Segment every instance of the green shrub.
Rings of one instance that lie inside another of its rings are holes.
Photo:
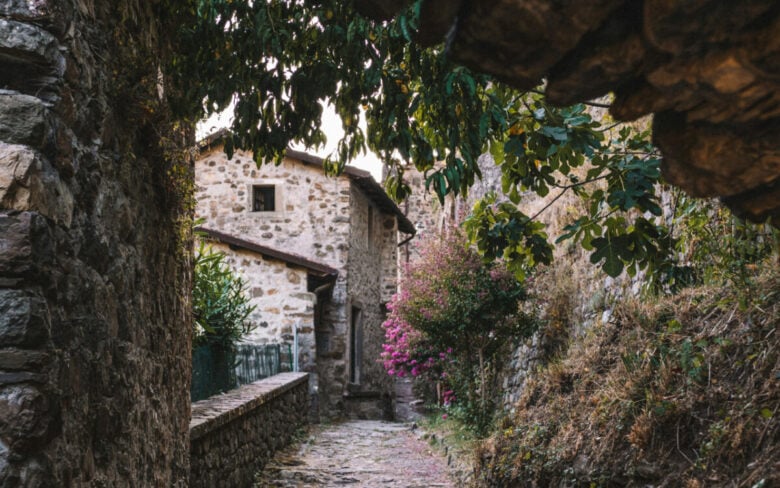
[[[253,327],[247,319],[255,307],[250,305],[246,293],[246,282],[232,271],[225,261],[225,255],[201,243],[194,260],[193,289],[193,304],[194,324],[193,347],[207,345],[230,349],[244,335],[251,331]]]
[[[514,340],[529,336],[534,330],[535,322],[518,314],[519,303],[526,296],[523,287],[508,270],[499,263],[486,264],[460,233],[453,232],[449,235],[430,238],[421,244],[420,258],[407,268],[401,280],[400,289],[389,305],[391,312],[384,325],[386,332],[383,360],[389,374],[400,376],[420,376],[442,383],[442,399],[445,404],[452,404],[449,409],[478,433],[485,432],[490,425],[494,411],[501,354]]]
[[[674,240],[678,263],[677,270],[685,270],[684,276],[676,276],[676,280],[666,280],[665,284],[675,291],[683,287],[695,284],[721,284],[734,287],[738,290],[747,291],[752,289],[752,283],[762,262],[776,255],[780,232],[770,225],[749,223],[736,217],[728,210],[714,200],[695,199],[687,196],[679,190],[673,190],[674,210],[672,229],[678,237]],[[740,300],[747,298],[740,295]]]

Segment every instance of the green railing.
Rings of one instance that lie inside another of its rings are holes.
[[[193,369],[191,391],[191,398],[193,402],[234,389],[241,385],[250,383],[283,372],[292,370],[292,353],[290,344],[276,344],[262,345],[240,344],[231,349],[209,346],[202,346],[193,350],[192,365]]]

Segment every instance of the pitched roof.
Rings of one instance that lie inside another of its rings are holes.
[[[300,256],[281,251],[250,241],[230,235],[220,231],[203,227],[197,227],[194,231],[205,233],[208,237],[233,247],[244,249],[259,254],[265,258],[270,258],[279,260],[289,264],[299,266],[308,270],[310,274],[320,277],[335,278],[338,274],[338,270],[322,263],[316,262]]]
[[[398,229],[405,234],[417,234],[414,225],[406,216],[398,206],[387,194],[384,189],[373,177],[369,172],[352,166],[345,166],[342,174],[350,178],[377,207],[384,212],[396,216],[398,223]],[[286,149],[285,156],[300,161],[305,164],[324,169],[324,159],[304,152],[291,149]],[[230,132],[223,128],[198,142],[198,147],[201,151],[221,144],[222,139]]]

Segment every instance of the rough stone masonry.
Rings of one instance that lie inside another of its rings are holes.
[[[194,488],[241,487],[252,486],[255,476],[273,456],[276,451],[288,445],[307,423],[308,391],[307,373],[283,373],[243,386],[238,389],[194,403],[192,407],[192,420],[190,424],[191,452],[191,465],[190,486]]]
[[[154,120],[141,108],[163,104],[157,98],[157,67],[141,58],[159,61],[157,28],[159,21],[150,2],[73,0],[7,0],[0,2],[0,486],[50,487],[75,486],[184,486],[188,476],[188,447],[190,347],[187,299],[178,291],[187,289],[186,254],[175,225],[181,206],[165,177],[156,124],[165,124],[164,114]]]
[[[300,367],[312,375],[312,394],[324,419],[345,416],[363,418],[382,418],[391,415],[392,383],[379,362],[385,333],[381,325],[385,317],[382,304],[388,302],[396,289],[397,269],[398,215],[402,212],[385,197],[390,206],[379,206],[376,195],[370,197],[365,187],[384,193],[367,173],[350,166],[341,177],[331,178],[324,173],[320,158],[291,150],[279,165],[266,164],[257,169],[250,153],[239,150],[229,161],[217,139],[203,148],[195,163],[197,208],[196,216],[204,219],[204,227],[297,256],[330,268],[334,273],[332,287],[316,297],[308,282],[306,269],[223,244],[219,246],[236,270],[248,280],[256,312],[249,318],[256,323],[266,322],[244,338],[248,343],[292,342],[294,323],[299,324]],[[275,211],[252,212],[251,190],[254,185],[272,185],[275,189]],[[355,324],[360,338],[358,348],[349,340],[351,324]],[[351,378],[350,366],[353,353],[358,374]],[[409,233],[410,222],[400,230]]]

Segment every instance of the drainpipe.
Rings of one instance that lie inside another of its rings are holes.
[[[335,281],[331,281],[331,282],[326,283],[314,289],[313,293],[314,293],[317,298],[318,301],[319,299],[319,294],[334,286]]]
[[[313,324],[312,324],[315,329],[320,325],[322,312],[322,307],[316,308],[320,303],[320,295],[325,292],[334,287],[335,283],[335,277],[334,280],[324,284],[317,287],[313,290],[314,298],[315,311],[314,315]]]
[[[409,237],[400,242],[397,247],[401,247],[407,243],[412,239],[414,238],[416,234],[410,234]]]
[[[410,258],[410,253],[409,246],[404,247],[405,261],[408,265]],[[409,199],[407,198],[404,203],[405,207],[404,215],[408,216],[409,212]],[[401,242],[398,247],[400,248],[402,246],[412,239],[416,233],[416,228],[415,232],[409,237]]]

